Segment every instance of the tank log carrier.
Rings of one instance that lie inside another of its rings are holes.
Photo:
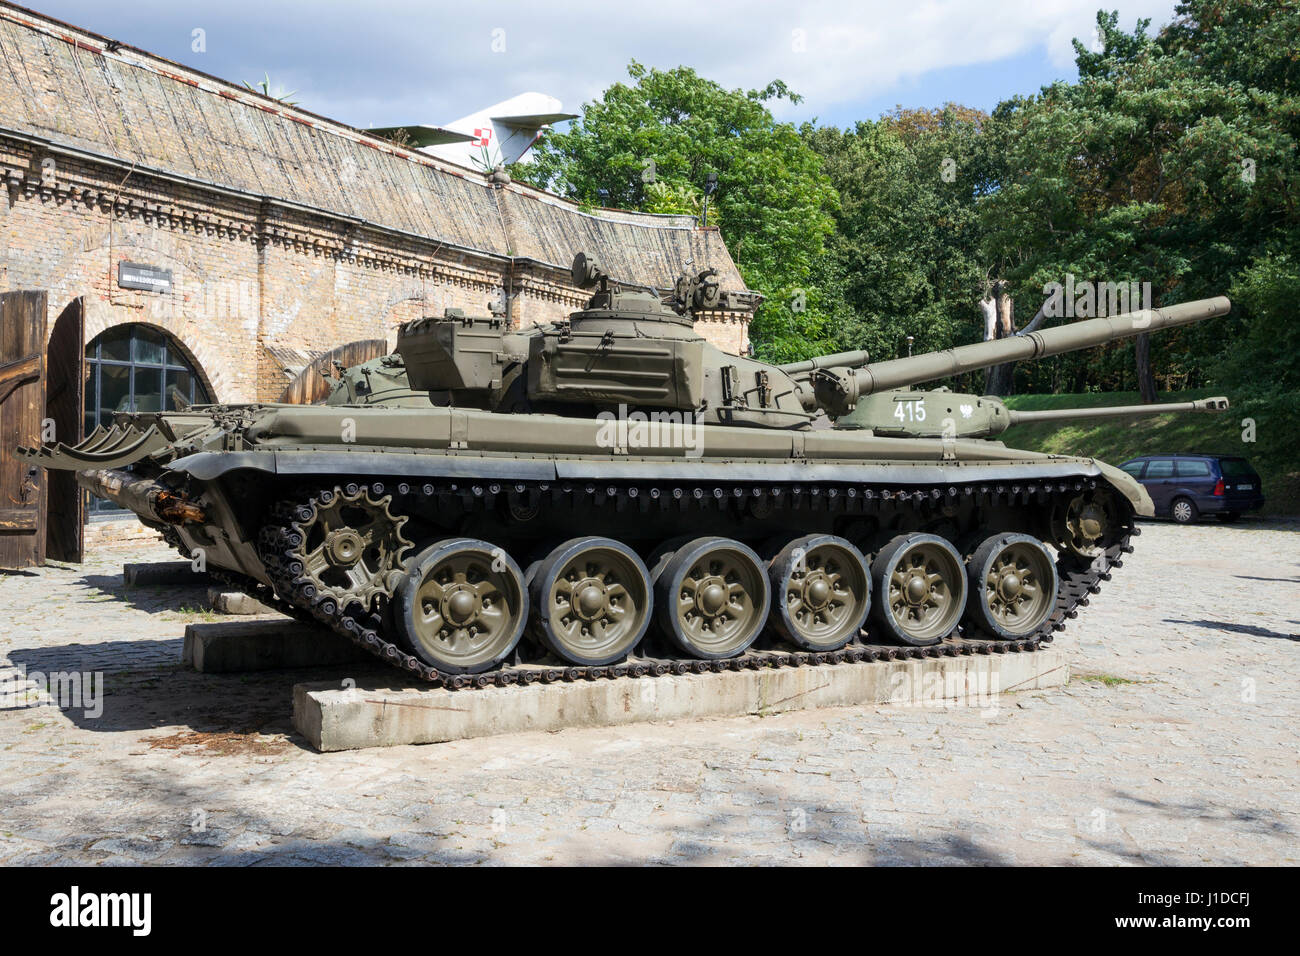
[[[420,678],[453,687],[958,654],[1032,650],[1066,625],[1131,550],[1135,516],[1152,514],[1151,500],[1131,476],[1098,461],[1012,450],[990,438],[1029,414],[1009,412],[995,399],[910,387],[1010,360],[1030,360],[1222,316],[1231,308],[1224,297],[1076,323],[1015,337],[873,364],[859,351],[779,367],[720,352],[693,331],[693,312],[735,307],[711,270],[680,278],[669,295],[617,285],[582,253],[573,262],[574,281],[593,292],[587,307],[563,321],[521,330],[453,310],[403,325],[394,354],[342,370],[325,405],[215,405],[175,413],[123,414],[76,446],[50,445],[21,452],[41,467],[77,470],[83,486],[132,510],[188,556],[201,550],[211,572],[294,615],[318,621]],[[1080,415],[1142,413],[1227,405],[1214,400],[1192,406],[1080,411]],[[825,413],[837,427],[811,427]]]

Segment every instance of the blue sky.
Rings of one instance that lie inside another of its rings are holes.
[[[266,73],[305,108],[356,126],[446,122],[526,90],[557,95],[571,112],[625,75],[629,58],[654,66],[688,65],[729,87],[756,88],[778,77],[805,97],[803,104],[776,108],[779,119],[847,125],[900,105],[937,106],[949,100],[988,110],[1009,95],[1035,93],[1042,85],[1074,75],[1070,38],[1090,41],[1097,8],[1117,9],[1127,30],[1139,16],[1153,18],[1153,29],[1173,17],[1174,0],[1014,0],[963,3],[956,0],[763,2],[667,0],[632,5],[591,0],[445,2],[438,0],[367,0],[363,3],[325,0],[135,0],[128,6],[93,0],[30,0],[42,12],[233,81],[258,81]]]
[[[936,67],[918,76],[901,79],[884,90],[832,106],[817,116],[820,123],[847,127],[859,118],[873,118],[899,105],[906,107],[933,107],[950,101],[989,111],[1011,95],[1033,93],[1057,80],[1076,78],[1077,74],[1072,65],[1059,67],[1044,59],[1039,51],[1034,50],[986,64]]]

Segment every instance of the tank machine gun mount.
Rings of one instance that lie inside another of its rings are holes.
[[[689,270],[687,261],[669,293],[661,295],[655,287],[616,282],[602,268],[596,256],[580,251],[575,256],[570,270],[573,283],[580,289],[596,289],[596,296],[588,306],[589,310],[612,303],[612,297],[628,289],[656,296],[660,303],[685,319],[693,319],[697,313],[720,311],[748,311],[753,309],[762,298],[755,293],[745,293],[722,290],[717,269],[711,267],[694,273]]]

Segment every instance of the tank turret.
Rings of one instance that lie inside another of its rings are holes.
[[[328,400],[330,404],[434,404],[520,413],[537,412],[584,417],[630,409],[681,413],[694,422],[784,428],[808,426],[818,413],[799,397],[809,386],[778,367],[718,350],[693,329],[696,312],[739,310],[746,295],[720,289],[715,269],[681,275],[669,293],[617,283],[588,254],[578,253],[571,268],[574,284],[593,292],[585,308],[564,319],[519,330],[510,329],[501,317],[472,317],[452,308],[441,317],[418,319],[400,326],[395,353],[345,371]],[[852,353],[858,361],[865,361],[865,353]]]
[[[1012,410],[998,397],[959,393],[942,388],[931,390],[900,389],[877,393],[860,400],[854,410],[836,420],[834,427],[838,429],[869,429],[875,434],[895,437],[969,439],[995,437],[1015,424],[1097,418],[1135,418],[1169,413],[1226,411],[1230,403],[1225,396],[1177,403],[1027,411]]]
[[[738,309],[742,296],[720,289],[715,269],[681,275],[669,293],[617,283],[586,253],[578,253],[570,269],[574,284],[593,292],[585,308],[560,321],[512,331],[501,317],[469,317],[460,309],[406,323],[399,330],[396,353],[346,371],[328,402],[332,404],[433,404],[519,413],[537,412],[586,417],[627,410],[682,413],[696,423],[806,429],[822,412],[835,419],[849,414],[862,398],[1013,360],[1032,360],[1210,318],[1228,312],[1229,300],[1221,298],[1079,322],[1057,328],[900,359],[871,363],[865,350],[847,351],[774,366],[718,350],[693,329],[696,312]]]

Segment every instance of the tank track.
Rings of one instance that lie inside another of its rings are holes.
[[[1057,558],[1059,586],[1055,608],[1038,632],[1026,639],[1002,640],[975,631],[967,624],[938,644],[922,647],[872,643],[866,631],[840,650],[812,653],[782,646],[768,631],[744,654],[725,660],[632,656],[615,665],[593,666],[524,662],[517,651],[513,662],[483,673],[467,675],[439,672],[383,637],[381,613],[353,604],[342,607],[329,596],[319,596],[301,570],[302,525],[310,521],[324,489],[318,488],[276,503],[258,539],[259,550],[274,588],[227,569],[209,568],[212,577],[299,621],[328,627],[379,659],[431,684],[451,689],[714,672],[780,667],[826,666],[834,664],[1032,652],[1047,644],[1100,588],[1133,549],[1128,541],[1139,533],[1129,512],[1122,517],[1122,530],[1113,543],[1089,564],[1065,554]],[[834,508],[833,499],[842,494],[841,508],[864,511],[886,504],[916,507],[974,494],[982,503],[1046,507],[1053,496],[1071,495],[1096,486],[1095,478],[1019,485],[915,486],[899,490],[870,488],[846,490],[773,486],[767,488],[694,486],[661,489],[635,485],[515,483],[395,485],[397,497],[453,495],[471,507],[492,506],[499,497],[510,503],[532,495],[569,494],[593,496],[597,506],[636,511],[724,502],[751,494],[789,494],[811,510]],[[389,493],[382,482],[355,486],[380,497]]]

